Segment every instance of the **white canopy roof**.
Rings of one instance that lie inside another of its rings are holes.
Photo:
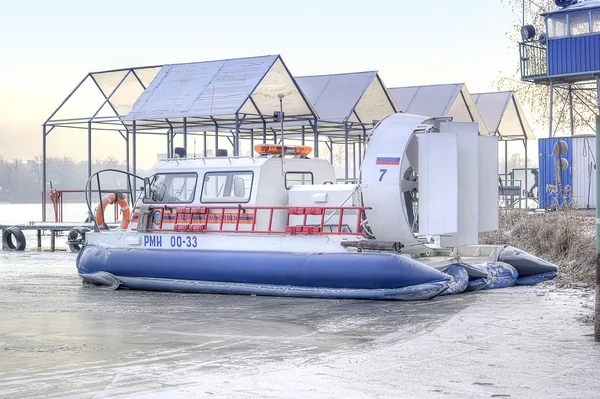
[[[278,94],[284,94],[283,105],[286,116],[311,115],[313,111],[310,105],[299,90],[289,72],[278,55],[265,56],[215,61],[182,64],[164,65],[150,84],[136,101],[132,109],[122,120],[141,120],[192,117],[210,117],[229,116],[237,114],[271,115],[280,108]]]
[[[327,75],[297,77],[295,78],[302,91],[314,107],[321,121],[333,123],[340,123],[353,122],[370,125],[374,121],[379,120],[390,114],[397,112],[397,107],[378,75],[376,71]]]
[[[478,122],[480,134],[489,134],[488,129],[464,83],[459,84],[450,84],[406,87],[390,88],[389,91],[401,111],[413,114],[423,115],[433,117],[452,117],[454,121],[473,122]]]
[[[481,93],[472,95],[474,101],[491,133],[496,134],[501,138],[506,140],[515,139],[523,139],[534,140],[535,136],[517,101],[512,91]]]

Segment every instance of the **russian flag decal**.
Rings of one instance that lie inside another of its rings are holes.
[[[379,155],[376,159],[376,165],[400,165],[400,163],[401,157],[393,157],[385,156],[379,157]]]

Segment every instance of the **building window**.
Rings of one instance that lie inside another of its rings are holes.
[[[573,36],[589,34],[590,33],[589,20],[589,12],[581,12],[579,13],[575,13],[570,15],[570,35]]]
[[[253,171],[232,171],[230,172],[209,172],[204,175],[201,200],[202,203],[245,203],[249,202],[253,181]]]
[[[596,10],[591,12],[591,25],[592,23],[591,30],[592,32],[599,33],[600,31],[600,10]]]
[[[285,175],[285,185],[288,190],[292,187],[296,185],[310,185],[314,183],[313,173],[309,172],[287,172]]]
[[[560,14],[558,15],[550,16],[547,21],[548,25],[548,38],[554,38],[563,37],[567,36],[567,19],[566,14]]]
[[[151,198],[143,200],[146,203],[190,203],[194,200],[197,181],[197,173],[159,173],[154,176],[151,187]]]

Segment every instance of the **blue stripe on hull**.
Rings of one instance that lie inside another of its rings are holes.
[[[272,295],[306,296],[364,298],[377,298],[394,297],[393,290],[425,284],[421,289],[429,290],[434,286],[434,294],[424,296],[429,298],[443,291],[447,286],[449,280],[448,276],[430,267],[406,257],[393,254],[306,253],[242,251],[138,250],[86,246],[80,253],[77,262],[79,273],[83,276],[97,272],[106,272],[115,276],[125,285],[131,284],[130,288],[178,291],[182,288],[177,283],[203,286],[200,292],[245,293]],[[383,290],[366,294],[366,291]]]

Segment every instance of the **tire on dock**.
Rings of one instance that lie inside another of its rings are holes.
[[[91,230],[85,227],[77,227],[69,231],[67,243],[71,251],[75,253],[78,253],[84,245],[85,239],[85,234]]]
[[[2,248],[6,250],[24,251],[26,247],[26,239],[22,231],[17,226],[13,226],[4,230],[2,234]]]

